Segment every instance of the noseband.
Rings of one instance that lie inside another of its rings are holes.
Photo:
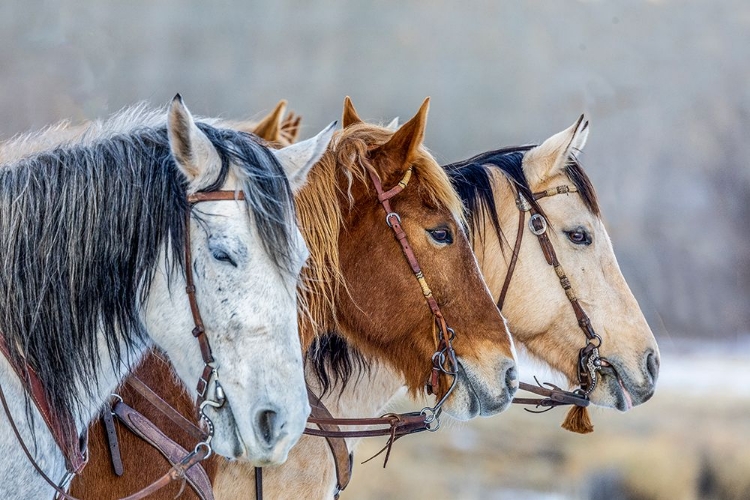
[[[547,232],[549,225],[546,218],[533,207],[521,193],[517,192],[516,204],[519,210],[519,220],[516,238],[512,256],[497,305],[501,312],[518,258],[524,233],[526,213],[530,213],[528,227],[531,233],[536,236],[548,264],[552,266],[566,295],[572,306],[579,326],[586,337],[586,345],[579,350],[577,369],[579,388],[570,393],[550,385],[553,390],[521,382],[519,388],[545,396],[544,400],[518,398],[514,399],[514,403],[527,404],[550,407],[566,404],[586,407],[589,403],[589,396],[596,387],[603,358],[598,354],[602,339],[594,330],[589,317],[582,308],[573,290],[571,283],[558,259]],[[532,195],[535,200],[560,194],[577,193],[577,187],[562,185]]]

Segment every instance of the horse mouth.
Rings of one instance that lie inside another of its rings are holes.
[[[469,378],[460,360],[457,360],[458,366],[456,376],[459,377],[457,384],[461,384],[464,386],[468,400],[468,407],[467,411],[470,418],[473,418],[482,413],[482,407],[481,400],[474,387],[474,385]]]
[[[621,376],[615,366],[605,359],[601,359],[601,374],[610,378],[617,383],[616,392],[617,401],[615,407],[619,410],[624,412],[629,410],[634,407],[633,399],[632,395],[625,385]],[[609,383],[611,389],[613,384]]]

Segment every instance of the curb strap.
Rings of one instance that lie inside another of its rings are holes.
[[[454,389],[457,381],[457,362],[452,343],[456,333],[448,327],[440,309],[425,279],[416,257],[410,245],[406,234],[401,225],[401,219],[398,213],[393,210],[390,204],[390,200],[406,188],[412,176],[413,167],[410,166],[396,186],[387,191],[383,190],[381,181],[375,173],[368,169],[369,174],[377,193],[378,200],[386,212],[386,222],[393,232],[402,249],[404,255],[422,290],[423,295],[432,313],[438,332],[438,338],[436,339],[437,349],[432,357],[433,369],[426,385],[428,394],[436,394],[440,391],[439,382],[439,374],[452,376],[452,382],[433,408],[424,408],[430,412],[430,420],[439,418],[442,406]]]
[[[156,449],[174,466],[184,461],[191,453],[167,436],[149,420],[143,415],[123,402],[119,400],[111,411],[125,427]],[[189,467],[186,467],[183,471],[184,478],[199,497],[203,500],[213,500],[213,494],[210,480],[205,470],[198,461]],[[193,453],[205,447],[199,444]],[[167,482],[161,486],[166,486]]]
[[[547,384],[551,389],[546,389],[537,382],[537,386],[521,382],[520,389],[546,396],[547,399],[514,398],[513,403],[522,404],[533,404],[551,409],[556,406],[568,404],[585,407],[589,405],[588,396],[595,388],[598,381],[597,373],[601,368],[601,358],[598,349],[601,345],[601,338],[594,330],[590,320],[578,301],[571,283],[557,257],[556,253],[547,233],[548,223],[545,217],[518,192],[516,203],[519,210],[519,223],[512,257],[498,303],[498,308],[502,308],[519,253],[524,232],[523,229],[526,211],[530,213],[528,227],[538,240],[546,261],[554,269],[560,283],[574,311],[578,324],[586,338],[586,344],[579,352],[577,367],[579,388],[572,392],[565,391],[551,384]],[[578,188],[566,185],[562,185],[541,192],[533,193],[534,200],[561,194],[576,193]]]

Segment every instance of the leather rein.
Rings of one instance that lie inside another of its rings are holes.
[[[178,414],[187,424],[199,430],[191,434],[199,441],[192,452],[182,454],[178,452],[169,459],[174,464],[166,474],[148,486],[121,500],[139,500],[153,493],[175,480],[187,479],[192,485],[195,475],[191,474],[191,469],[212,454],[211,441],[214,431],[213,424],[204,411],[207,406],[221,408],[225,401],[224,392],[218,380],[218,373],[195,295],[196,290],[192,268],[190,228],[192,209],[197,203],[209,201],[244,200],[244,192],[220,190],[209,192],[201,192],[188,195],[189,208],[186,212],[185,229],[185,268],[186,290],[195,327],[191,333],[198,340],[204,367],[197,384],[197,407],[200,420],[209,431],[204,432]],[[10,362],[43,418],[55,441],[65,457],[67,473],[60,486],[46,475],[36,461],[22,438],[9,409],[4,393],[0,386],[0,401],[20,446],[36,471],[56,492],[56,499],[77,500],[65,491],[73,477],[82,471],[88,460],[86,433],[80,444],[73,417],[69,412],[60,415],[53,412],[40,381],[32,367],[27,363],[23,366],[17,366],[10,357],[4,338],[0,334],[0,350]],[[122,402],[119,396],[113,395],[120,400],[114,406],[111,414],[105,409],[105,423],[111,443],[115,434],[111,416],[116,416],[133,431],[132,421],[147,420]],[[210,399],[206,396],[212,381],[215,385],[215,399]],[[140,430],[135,433],[148,441],[148,434]],[[116,471],[119,452],[116,459],[113,451]],[[165,404],[174,414],[178,413]],[[146,398],[153,403],[154,398]]]
[[[547,232],[549,225],[546,218],[517,190],[516,204],[519,211],[519,220],[516,238],[511,259],[497,305],[501,312],[518,258],[525,227],[526,213],[530,213],[528,228],[537,238],[547,263],[552,266],[567,297],[573,308],[578,324],[586,338],[586,345],[578,351],[577,370],[579,388],[572,391],[567,391],[548,383],[536,385],[520,382],[520,389],[540,395],[545,398],[514,398],[512,403],[544,407],[546,411],[556,406],[571,405],[586,407],[590,404],[589,397],[598,383],[598,372],[602,366],[602,361],[607,361],[598,354],[602,339],[594,330],[590,319],[581,306],[573,290],[571,283],[558,259]],[[561,185],[554,188],[531,194],[535,200],[560,194],[574,193],[579,192],[575,186]]]

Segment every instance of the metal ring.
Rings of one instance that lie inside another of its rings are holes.
[[[440,427],[441,423],[439,419],[440,418],[435,418],[429,422],[426,422],[427,427],[427,431],[432,432],[436,432]],[[433,423],[435,424],[433,427]]]
[[[602,339],[598,334],[594,333],[593,332],[594,338],[587,338],[587,344],[594,344],[594,340],[598,341],[597,342],[594,346],[595,348],[599,348],[602,344]]]
[[[542,215],[538,214],[533,214],[530,218],[528,224],[530,230],[534,235],[539,236],[543,235],[547,230],[547,221]],[[537,230],[534,224],[535,220],[541,221],[541,228]]]
[[[436,414],[434,409],[430,407],[424,407],[420,412],[420,414],[425,416],[425,422],[426,424],[430,424],[432,422],[436,419]]]
[[[443,349],[442,351],[438,351],[433,354],[431,359],[434,367],[436,359],[437,358],[439,367],[442,367],[446,360],[445,352]]]
[[[401,219],[398,213],[392,212],[391,212],[386,215],[386,222],[389,227],[393,227],[390,221],[391,217],[395,217],[400,225],[401,223]]]
[[[448,340],[452,342],[455,338],[455,332],[452,328],[448,327],[447,326],[447,331],[449,334]]]
[[[124,402],[122,397],[118,394],[115,393],[111,393],[110,396],[111,397],[115,398],[119,400],[119,402]]]
[[[197,454],[202,445],[203,446],[207,449],[207,453],[205,457],[204,456],[204,460],[210,457],[213,453],[213,452],[212,448],[208,442],[204,441],[203,442],[199,442],[195,447],[194,449],[194,453]]]

